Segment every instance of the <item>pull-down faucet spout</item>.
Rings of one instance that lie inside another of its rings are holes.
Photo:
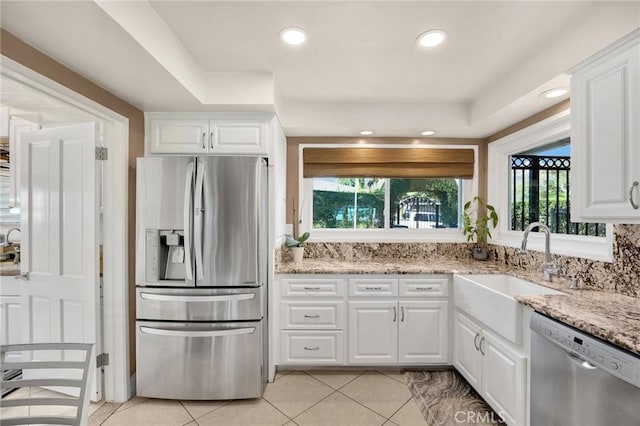
[[[550,230],[546,225],[540,222],[533,222],[528,225],[524,232],[523,238],[519,252],[520,253],[526,253],[526,250],[529,232],[536,227],[543,231],[545,238],[545,243],[544,262],[542,271],[543,273],[543,281],[550,281],[552,275],[559,275],[559,268],[555,267],[551,261],[550,244]]]

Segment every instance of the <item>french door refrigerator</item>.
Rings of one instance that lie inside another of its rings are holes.
[[[265,159],[256,157],[204,156],[174,156],[170,157],[139,158],[137,164],[136,299],[136,330],[137,392],[139,396],[190,400],[255,398],[261,396],[266,379],[266,349],[267,211],[267,167]]]

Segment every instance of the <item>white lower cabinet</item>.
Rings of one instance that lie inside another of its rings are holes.
[[[446,364],[448,360],[448,342],[449,338],[448,327],[448,301],[432,301],[399,301],[399,326],[398,363],[403,364],[421,364],[425,363],[438,364]]]
[[[349,364],[446,364],[448,360],[448,301],[349,301]]]
[[[379,301],[350,301],[348,314],[349,320],[349,363],[356,364],[391,364],[397,362],[398,348],[398,335],[397,322],[398,314],[397,301]]]
[[[526,424],[526,405],[527,397],[526,374],[526,356],[522,352],[511,348],[490,331],[484,329],[470,318],[457,311],[454,317],[454,365],[457,369],[503,419],[510,426]]]
[[[326,365],[449,365],[449,321],[448,298],[451,275],[435,275],[407,277],[353,275],[347,276],[325,275],[290,275],[278,277],[276,281],[276,305],[279,311],[272,317],[279,326],[274,335],[281,341],[275,345],[279,349],[278,364],[315,366]]]

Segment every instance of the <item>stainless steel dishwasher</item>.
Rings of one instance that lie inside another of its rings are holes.
[[[530,422],[532,426],[636,426],[640,424],[640,357],[566,325],[534,312],[531,319],[531,405]]]

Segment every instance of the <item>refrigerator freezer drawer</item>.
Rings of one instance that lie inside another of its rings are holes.
[[[263,306],[262,297],[263,287],[224,289],[184,289],[138,287],[136,291],[137,319],[148,320],[177,321],[227,321],[260,320],[263,315]]]
[[[137,395],[145,397],[190,400],[238,399],[261,397],[263,389],[262,368],[263,360],[262,321],[229,323],[172,323],[136,321],[137,345]]]

